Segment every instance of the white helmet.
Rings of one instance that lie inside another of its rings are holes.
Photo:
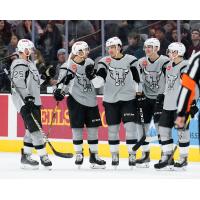
[[[17,51],[20,52],[25,53],[26,48],[29,52],[29,55],[26,56],[29,56],[31,54],[34,48],[34,46],[33,42],[27,39],[22,39],[18,41],[17,47]]]
[[[153,46],[153,48],[156,47],[158,47],[158,52],[160,49],[160,41],[156,38],[151,38],[147,39],[144,43],[144,46]]]
[[[113,37],[109,39],[106,41],[106,47],[109,47],[113,45],[118,45],[122,46],[122,44],[121,40],[117,37]]]
[[[173,51],[171,52],[177,51],[178,52],[178,56],[184,56],[184,55],[186,51],[186,49],[183,43],[178,42],[175,42],[171,43],[168,47],[168,51]]]
[[[86,50],[90,51],[89,50],[89,47],[87,43],[83,41],[77,41],[79,42],[75,42],[72,47],[72,54],[75,55],[79,55],[80,51],[84,51],[83,52]]]

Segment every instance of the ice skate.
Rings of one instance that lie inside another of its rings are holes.
[[[90,155],[89,161],[91,164],[91,168],[94,169],[104,169],[106,168],[105,164],[106,166],[106,161],[103,160],[99,158],[98,154],[96,153],[92,153],[89,149]]]
[[[112,165],[116,171],[118,164],[119,166],[119,154],[117,153],[113,153],[112,156]]]
[[[83,164],[84,157],[83,153],[78,153],[76,154],[75,163],[78,167],[78,169],[80,169],[82,164]]]
[[[46,169],[51,170],[52,170],[52,163],[49,159],[48,155],[45,155],[40,157],[41,163]]]
[[[187,157],[181,157],[179,161],[178,159],[178,161],[174,163],[174,170],[178,171],[181,170],[179,171],[183,170],[186,170],[188,164],[187,159]]]
[[[136,159],[136,167],[141,168],[149,168],[150,158],[150,152],[142,152],[142,158],[138,159]]]
[[[174,168],[174,161],[173,157],[171,160],[171,154],[163,154],[161,160],[160,159],[158,163],[154,165],[154,168],[157,170],[173,170]]]
[[[23,149],[21,149],[21,168],[24,169],[30,169],[35,170],[39,169],[39,162],[35,160],[34,161],[31,157],[31,154],[25,154]]]

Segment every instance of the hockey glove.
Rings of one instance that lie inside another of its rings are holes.
[[[25,97],[24,102],[27,109],[31,111],[34,106],[35,98],[34,97],[29,95],[30,96]]]
[[[85,69],[85,73],[87,78],[90,80],[94,79],[95,77],[96,72],[95,74],[95,72],[94,65],[87,65]]]
[[[41,75],[41,79],[42,79],[48,82],[49,80],[55,76],[56,72],[56,71],[55,67],[51,66],[49,67],[45,70],[44,71],[45,67],[41,72],[42,72]]]
[[[191,105],[190,112],[191,118],[194,118],[195,114],[199,111],[198,107],[196,105],[196,100],[193,100],[193,101]]]
[[[63,100],[65,96],[65,92],[60,89],[56,89],[55,91],[54,89],[54,97],[56,100],[57,101],[62,101]]]

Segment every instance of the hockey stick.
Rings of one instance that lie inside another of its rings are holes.
[[[50,125],[48,130],[47,137],[48,137],[50,133],[52,128],[53,122],[56,116],[56,111],[59,105],[59,101],[56,102],[56,107],[54,109],[53,115],[52,116]],[[73,70],[67,69],[67,72],[66,77],[65,77],[63,82],[65,83],[65,82],[67,78],[67,77],[69,70],[72,74],[76,74],[72,71]],[[71,59],[71,55],[70,53],[68,60],[67,59],[67,64],[69,64],[69,60]],[[62,93],[65,89],[65,86],[63,84],[61,91]]]
[[[1,59],[0,58],[0,62],[4,60],[8,59],[14,56],[20,56],[16,53],[14,54],[12,54]]]
[[[54,147],[53,147],[51,143],[47,137],[47,136],[43,131],[40,125],[32,113],[31,111],[31,116],[36,125],[42,134],[43,134],[46,141],[49,145],[52,150],[56,156],[64,158],[72,158],[73,156],[73,154],[71,153],[64,153],[56,151]],[[14,82],[9,75],[8,71],[5,68],[4,70],[7,76],[11,82],[15,89],[18,93],[22,101],[25,103],[25,102],[22,95],[18,89],[17,88]]]
[[[18,54],[14,53],[16,54],[12,54],[1,59],[0,60],[0,75],[4,75],[5,74],[4,69],[4,68],[8,67],[5,65],[7,64],[2,61],[9,59],[14,56],[18,56]],[[2,66],[3,66],[3,67],[2,68]],[[9,70],[8,69],[8,71],[9,71]],[[1,73],[1,71],[2,71],[2,72]]]
[[[189,124],[191,119],[191,115],[189,115],[187,120],[183,128],[179,129],[181,130],[181,132],[179,136],[178,140],[174,149],[168,161],[168,164],[170,164],[178,147],[179,143],[179,141],[183,136],[184,132]],[[177,129],[176,126],[175,128]]]
[[[139,110],[140,114],[140,119],[142,126],[143,131],[143,135],[139,141],[134,145],[132,149],[133,151],[137,151],[139,148],[144,142],[146,138],[145,130],[144,119],[142,108],[140,106]]]
[[[56,102],[56,108],[55,106],[54,111],[52,116],[50,125],[48,129],[48,131],[46,135],[48,137],[49,137],[52,127],[54,121],[56,116],[56,111],[58,107],[59,103],[59,101]]]

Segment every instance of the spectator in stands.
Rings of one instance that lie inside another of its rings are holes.
[[[155,34],[156,38],[160,41],[160,49],[159,54],[166,55],[166,51],[170,43],[166,38],[165,36],[165,32],[164,28],[160,27],[158,29],[157,27]]]
[[[121,40],[123,45],[127,45],[128,43],[127,37],[129,32],[130,31],[131,31],[130,27],[127,20],[122,20],[120,24],[118,26],[118,34],[116,34]]]
[[[183,28],[181,30],[181,43],[183,43],[185,45],[186,49],[187,50],[191,44],[190,32],[187,30]],[[177,29],[173,29],[172,32],[172,40],[169,42],[177,42],[178,40]],[[188,59],[186,55],[184,56],[187,60]]]
[[[196,52],[200,51],[200,30],[198,29],[193,29],[191,33],[191,36],[192,44],[188,49],[186,53],[188,59],[190,57],[194,50]]]
[[[155,28],[151,27],[150,27],[148,31],[148,37],[151,38],[155,38]]]
[[[69,47],[71,48],[75,41],[76,42],[78,40],[85,40],[83,41],[87,42],[91,49],[95,47],[96,47],[97,44],[95,32],[94,28],[90,21],[86,20],[70,20],[68,24],[69,36]],[[87,36],[86,37],[82,38],[83,36]],[[91,36],[88,36],[89,35]]]
[[[53,21],[49,21],[45,29],[44,34],[43,34],[38,42],[38,46],[41,51],[41,52],[44,57],[45,62],[51,64],[55,62],[57,58],[57,53],[58,49],[62,48],[62,37],[60,32],[59,31],[59,30]]]
[[[172,29],[171,36],[171,41],[169,42],[177,42],[178,41],[177,30],[178,29]]]
[[[165,38],[169,41],[171,42],[172,40],[172,30],[176,29],[176,23],[173,21],[170,20],[168,21],[167,22],[164,26],[165,34]]]
[[[18,42],[19,39],[17,35],[13,34],[12,34],[10,42],[8,46],[8,49],[9,55],[14,53],[15,51],[16,53],[16,50]]]
[[[110,23],[106,23],[105,26],[104,30],[105,28],[105,40],[106,40],[112,37],[117,36],[118,36],[119,32],[119,28],[118,24],[111,22]]]
[[[9,44],[11,36],[11,28],[10,24],[6,21],[4,20],[0,20],[0,58],[2,58],[8,55],[7,45]]]
[[[55,66],[56,70],[56,74],[53,79],[56,80],[58,79],[59,71],[61,65],[65,63],[67,54],[65,53],[67,53],[65,49],[63,47],[61,50],[60,48],[57,52],[57,62]]]
[[[131,54],[129,55],[134,55],[135,57],[139,59],[140,58],[144,56],[143,45],[141,44],[140,35],[135,32],[130,32],[128,36],[128,47],[127,45],[124,49],[124,53]]]
[[[30,20],[24,20],[16,26],[16,35],[18,35],[19,39],[23,39],[23,38],[27,39],[32,40],[32,21]],[[37,33],[37,28],[35,28],[35,35],[34,33],[35,38],[35,42],[37,42],[39,38],[38,31]]]
[[[35,63],[38,70],[41,75],[42,68],[43,69],[45,66],[45,62],[43,57],[41,53],[38,49],[35,49],[34,54],[34,63]]]

